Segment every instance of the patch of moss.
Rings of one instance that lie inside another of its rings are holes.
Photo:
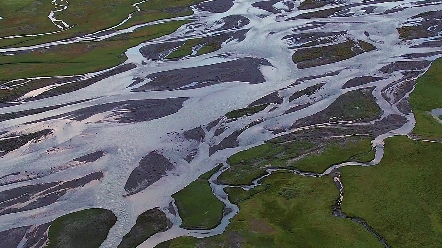
[[[314,153],[301,159],[296,161],[290,165],[300,170],[312,172],[321,173],[331,166],[335,164],[339,164],[345,162],[368,162],[374,159],[375,151],[371,147],[371,138],[353,138],[351,139],[343,140],[339,140],[335,142],[332,142],[329,144],[322,150],[316,154]]]
[[[297,65],[297,67],[301,69],[333,63],[348,59],[357,55],[374,50],[376,47],[371,44],[364,41],[359,41],[348,40],[342,43],[332,45],[306,48],[297,50],[293,55],[292,59]]]
[[[260,104],[262,105],[258,105],[244,108],[231,111],[227,113],[226,112],[226,117],[230,119],[235,119],[239,118],[243,116],[249,116],[259,112],[265,109],[269,104]]]
[[[292,101],[304,95],[309,96],[313,95],[315,93],[319,90],[321,89],[324,84],[318,84],[306,88],[300,91],[298,91],[293,94],[289,97],[289,101]]]
[[[229,157],[228,161],[230,165],[230,168],[222,173],[218,178],[218,182],[228,185],[250,185],[252,181],[266,174],[266,170],[269,166],[274,167],[287,167],[287,161],[288,161],[299,156],[303,153],[312,150],[314,146],[313,142],[299,141],[279,143],[272,141],[266,143],[235,154]]]
[[[203,40],[201,39],[192,39],[187,41],[186,40],[185,44],[180,47],[174,51],[165,58],[169,59],[179,59],[192,54],[192,48],[198,45]]]
[[[382,114],[382,110],[381,110],[372,94],[372,89],[367,88],[367,89],[358,90],[350,91],[342,95],[326,109],[322,112],[327,118],[334,117],[338,120],[351,121],[371,121],[377,119]]]
[[[273,156],[283,152],[284,148],[285,147],[270,143],[265,143],[265,144],[258,146],[252,148],[235,154],[229,157],[228,161],[230,165],[230,168],[222,173],[218,178],[218,182],[229,185],[249,185],[255,179],[261,176],[266,174],[265,167],[261,164],[265,159],[272,158]]]
[[[198,50],[197,55],[201,55],[213,52],[219,50],[221,47],[221,42],[211,41],[206,43]]]
[[[60,217],[53,221],[49,229],[49,241],[48,248],[53,248],[57,247],[64,248],[76,248],[80,247],[85,248],[98,248],[106,238],[110,229],[115,223],[117,219],[115,215],[110,210],[94,208],[95,209],[88,209],[68,214]]]
[[[159,232],[165,231],[167,228],[168,219],[162,211],[157,208],[146,211],[137,217],[136,223],[131,229],[129,233],[124,236],[121,242],[118,246],[118,248],[129,248],[136,247],[153,235]]]
[[[181,227],[192,229],[210,229],[216,227],[220,222],[223,215],[224,204],[221,202],[213,195],[212,190],[207,180],[198,179],[187,186],[183,189],[171,196],[175,199],[176,205],[181,218],[182,218],[182,223]]]
[[[211,170],[203,174],[199,177],[199,179],[204,180],[209,180],[212,175],[218,171],[219,171],[219,170],[223,165],[224,164],[220,164]]]

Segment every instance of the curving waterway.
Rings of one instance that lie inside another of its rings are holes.
[[[0,115],[16,114],[0,122],[0,139],[11,139],[19,133],[31,133],[51,129],[50,134],[3,155],[0,159],[0,191],[11,194],[2,198],[0,216],[0,231],[25,226],[40,226],[70,212],[93,207],[111,209],[119,219],[101,247],[116,247],[135,223],[137,216],[147,210],[160,206],[171,220],[173,227],[148,239],[139,247],[152,247],[165,240],[184,235],[204,237],[222,233],[239,208],[229,202],[223,190],[224,185],[215,185],[215,179],[221,171],[212,176],[210,182],[216,196],[230,209],[219,226],[212,230],[187,230],[179,227],[181,220],[176,211],[171,211],[172,195],[237,152],[261,144],[267,140],[296,131],[333,126],[342,126],[361,131],[361,136],[371,130],[376,134],[372,143],[376,151],[376,158],[369,164],[346,163],[333,166],[318,176],[328,175],[340,166],[377,164],[382,159],[384,138],[406,134],[412,130],[415,121],[406,101],[415,81],[441,53],[441,31],[442,5],[441,1],[411,0],[396,1],[380,0],[366,1],[362,0],[332,1],[326,5],[299,9],[300,1],[213,0],[193,7],[195,13],[191,16],[153,22],[117,31],[114,27],[102,32],[36,46],[0,49],[0,53],[9,54],[44,47],[79,42],[87,40],[95,42],[119,34],[132,32],[138,27],[176,20],[192,20],[172,34],[143,43],[126,51],[127,61],[122,65],[104,71],[70,77],[58,77],[64,82],[29,92],[16,102],[0,106]],[[302,126],[300,122],[324,110],[343,94],[357,90],[370,90],[383,113],[378,120],[364,122],[352,121],[346,122],[324,121],[319,117]],[[353,56],[347,59],[328,62],[321,58],[309,66],[297,66],[291,59],[296,51],[312,46],[332,46],[353,40]],[[169,60],[164,58],[187,39],[214,37],[226,37],[220,49],[207,54],[196,56],[199,47],[194,47],[194,54],[178,60]],[[227,112],[245,107],[255,101],[273,93],[275,100],[262,111],[243,118],[228,119],[224,116]],[[44,93],[62,84],[75,84],[95,78],[94,84],[73,92],[57,96],[44,97]],[[427,32],[407,40],[400,39],[397,28],[415,25],[423,26]],[[57,9],[53,11],[51,20],[61,29],[69,28],[68,24],[54,17],[54,13],[68,7],[67,2],[54,0]],[[321,85],[311,96],[302,96],[292,100],[290,96],[309,87]],[[149,172],[152,160],[160,161],[157,173]],[[363,42],[371,43],[376,49],[360,52]],[[32,192],[26,200],[19,197],[20,189]],[[6,84],[21,84],[33,79],[21,79]],[[420,14],[431,11],[432,17],[427,19]],[[146,174],[141,179],[134,170]],[[433,115],[440,115],[440,110],[435,110]],[[160,44],[167,49],[159,51]]]

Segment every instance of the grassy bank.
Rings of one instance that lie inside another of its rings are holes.
[[[355,167],[348,167],[342,168],[342,176],[346,190],[345,199],[342,208],[348,214],[360,217],[364,219],[389,242],[392,247],[438,247],[442,242],[442,204],[440,200],[442,196],[442,184],[440,179],[442,175],[442,169],[440,165],[442,144],[419,141],[414,141],[404,136],[388,138],[385,144],[385,154],[380,164],[376,166],[363,168]],[[439,97],[442,93],[442,59],[435,61],[427,72],[417,80],[417,84],[410,97],[410,103],[417,122],[412,134],[425,138],[436,139],[442,138],[442,126],[429,112],[433,109],[442,107],[442,101]]]
[[[438,247],[442,242],[442,204],[441,200],[442,184],[442,168],[439,163],[442,159],[442,144],[429,143],[411,140],[404,136],[387,139],[385,146],[385,156],[379,165],[372,167],[348,167],[342,168],[342,177],[345,187],[345,198],[342,208],[347,214],[363,218],[378,232],[382,235],[392,247]]]
[[[181,218],[182,218],[182,227],[192,229],[210,229],[216,227],[219,223],[223,214],[224,204],[217,199],[213,194],[210,186],[208,180],[213,173],[221,167],[217,166],[214,170],[204,174],[198,179],[187,186],[183,189],[171,196],[175,199],[176,205]]]
[[[350,161],[357,162],[370,162],[374,157],[374,152],[371,148],[371,139],[358,137],[355,136],[342,139],[334,139],[316,144],[310,141],[304,141],[300,140],[287,142],[288,141],[280,142],[276,139],[259,146],[234,154],[228,159],[230,166],[228,170],[222,173],[218,179],[220,183],[232,185],[249,185],[255,179],[265,174],[265,170],[270,167],[295,169],[312,172],[321,173],[332,165]]]
[[[126,59],[124,53],[127,49],[145,41],[163,36],[173,32],[186,22],[184,21],[175,21],[137,29],[134,33],[120,35],[100,42],[84,43],[80,43],[58,46],[13,56],[8,56],[2,55],[0,58],[0,80],[8,80],[17,78],[21,78],[41,76],[68,75],[81,74],[105,69],[119,64]]]
[[[431,110],[438,108],[442,108],[442,100],[441,96],[442,92],[442,59],[434,61],[428,71],[418,79],[414,91],[411,93],[409,101],[413,111],[416,121],[416,125],[412,133],[422,138],[437,139],[442,139],[442,125],[430,114]]]
[[[48,248],[62,247],[65,248],[76,248],[80,247],[85,248],[98,248],[106,238],[110,229],[115,223],[117,219],[111,211],[103,209],[88,209],[68,214],[60,217],[53,221],[49,229],[49,235],[48,233],[49,241]]]
[[[295,52],[292,57],[292,61],[296,63],[298,68],[301,69],[323,65],[337,62],[348,59],[357,55],[374,50],[376,47],[369,43],[364,41],[347,40],[345,42],[337,44],[325,46],[308,48],[300,49]]]
[[[263,183],[266,190],[260,192],[247,199],[240,202],[240,213],[232,219],[231,223],[223,234],[209,238],[201,239],[182,237],[162,244],[156,247],[270,247],[381,247],[376,238],[360,226],[348,219],[339,219],[331,216],[331,207],[334,203],[338,193],[330,178],[315,178],[299,177],[289,173],[276,173],[265,179]]]
[[[129,233],[124,236],[121,242],[118,246],[118,248],[129,248],[136,247],[153,235],[159,232],[167,230],[168,219],[162,211],[157,208],[146,211],[137,217],[136,223],[131,229]]]
[[[57,13],[56,18],[64,21],[72,27],[56,34],[33,37],[28,37],[0,40],[0,47],[5,47],[28,46],[77,36],[98,31],[115,26],[120,23],[132,13],[133,17],[116,29],[122,29],[135,25],[163,19],[190,15],[194,12],[188,7],[201,1],[197,0],[178,0],[165,2],[156,0],[148,1],[137,6],[142,10],[138,12],[132,5],[140,0],[82,0],[78,1],[69,1],[68,8],[61,12]],[[34,34],[58,31],[60,30],[47,17],[50,11],[56,7],[49,2],[43,2],[32,0],[19,1],[11,0],[5,0],[0,3],[0,12],[6,14],[0,22],[0,37],[13,35]]]

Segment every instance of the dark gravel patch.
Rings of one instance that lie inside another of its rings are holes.
[[[24,236],[29,228],[29,226],[24,226],[26,227],[20,227],[0,232],[0,247],[9,248],[18,247],[19,244],[21,240]]]
[[[64,182],[54,182],[24,186],[0,192],[0,215],[25,211],[34,209],[49,205],[56,202],[59,198],[71,190],[82,187],[94,180],[100,180],[103,176],[103,172],[95,172],[83,177]]]
[[[233,5],[233,0],[212,0],[214,1],[199,3],[196,7],[202,10],[214,13],[223,13],[229,10]]]
[[[51,223],[47,223],[37,226],[32,226],[25,235],[26,241],[23,247],[23,248],[27,248],[44,247],[44,245],[48,240],[48,236],[47,232]]]
[[[35,141],[44,137],[52,133],[52,129],[45,129],[40,131],[32,133],[24,134],[17,136],[19,137],[13,137],[17,135],[12,134],[9,136],[14,138],[9,138],[0,140],[0,157],[6,154],[23,146],[29,142],[31,141]]]
[[[305,108],[313,104],[307,103],[305,104],[303,104],[295,106],[285,111],[284,114],[287,114],[295,112]]]
[[[128,88],[132,87],[144,81],[145,80],[144,78],[136,77],[131,80],[133,81],[128,87]]]
[[[105,155],[104,151],[95,151],[97,152],[90,153],[75,159],[74,160],[74,161],[82,163],[89,163],[97,161],[99,159]]]
[[[431,47],[442,47],[442,40],[438,39],[435,39],[435,40],[424,42],[418,45],[412,46],[412,48],[416,48]]]
[[[408,98],[404,98],[398,102],[396,106],[397,106],[398,110],[405,114],[410,114],[412,111],[412,109],[409,103],[409,99]]]
[[[227,128],[222,126],[218,128],[217,128],[214,133],[214,136],[218,136],[224,132]]]
[[[326,9],[322,10],[304,13],[301,14],[295,17],[289,19],[289,20],[304,19],[324,18],[327,18],[335,16],[341,16],[348,13],[349,12],[349,8],[340,7],[336,7],[334,8]]]
[[[416,83],[416,79],[403,79],[405,80],[400,80],[390,83],[387,87],[383,89],[381,93],[384,99],[393,104],[397,102],[407,94],[407,93],[412,91]]]
[[[310,96],[314,94],[320,90],[325,84],[326,83],[320,83],[306,88],[302,90],[298,91],[294,93],[289,97],[289,101],[292,101],[296,99],[301,97],[302,96]]]
[[[312,22],[307,24],[293,29],[294,32],[302,32],[304,31],[315,30],[328,24],[327,22],[312,21]],[[296,18],[289,18],[288,21],[291,20],[296,20]]]
[[[191,89],[228,82],[235,81],[247,82],[254,84],[263,83],[265,80],[259,69],[260,66],[265,65],[271,65],[267,60],[248,57],[227,62],[191,68],[178,69],[155,73],[148,76],[152,81],[133,90],[137,92],[144,91],[152,91],[175,90],[187,86],[186,89]]]
[[[189,163],[194,159],[198,152],[198,149],[194,149],[190,151],[184,158],[184,160],[188,162]]]
[[[366,7],[360,8],[365,11],[366,14],[372,14],[377,7],[373,6],[370,6]]]
[[[428,67],[431,63],[430,61],[399,61],[383,66],[379,71],[384,72],[382,73],[390,74],[396,71],[402,70],[406,71],[410,71],[410,70],[414,71],[418,70],[419,71],[423,70]]]
[[[183,102],[188,98],[170,98],[168,99],[154,99],[134,100],[130,100],[103,104],[89,107],[73,111],[62,116],[63,117],[67,117],[78,121],[82,121],[97,114],[112,111],[116,121],[122,123],[130,123],[148,121],[171,115],[179,111],[182,107]]]
[[[212,121],[206,125],[206,130],[209,131],[213,128],[220,122],[222,118],[218,118],[218,119]]]
[[[364,76],[363,76],[359,77],[356,77],[349,80],[343,85],[342,89],[354,87],[366,84],[372,82],[378,81],[384,78],[380,77]]]
[[[283,100],[279,95],[277,91],[272,93],[271,93],[255,101],[248,105],[248,107],[256,106],[260,105],[273,103],[280,104],[284,101]]]
[[[165,43],[148,45],[140,48],[140,52],[145,58],[153,61],[162,60],[166,57],[171,50],[177,47],[184,45],[184,42],[167,42]]]
[[[239,42],[243,41],[246,37],[247,32],[251,29],[243,29],[241,30],[240,30],[230,33],[230,39],[228,40],[237,40]]]
[[[185,131],[183,134],[186,139],[191,140],[202,141],[204,138],[205,137],[205,133],[202,127],[196,127],[196,128],[189,130]]]
[[[287,35],[282,39],[286,40],[292,44],[294,44],[288,48],[294,49],[292,48],[307,47],[316,46],[318,45],[330,43],[335,41],[340,37],[344,36],[347,33],[343,31],[339,31],[341,32],[321,32],[303,33]]]
[[[0,122],[7,120],[28,116],[45,112],[64,107],[88,101],[88,99],[84,100],[82,100],[68,103],[45,107],[27,110],[14,112],[2,114],[0,114]]]
[[[247,18],[241,15],[231,15],[223,18],[219,21],[216,22],[223,25],[219,28],[215,30],[239,29],[249,24],[250,22],[251,21]]]
[[[268,1],[264,1],[256,2],[252,4],[253,7],[261,9],[274,14],[277,14],[281,12],[280,10],[274,8],[273,5],[279,2],[279,0],[272,0]]]
[[[168,173],[166,172],[175,168],[173,164],[166,158],[162,155],[157,152],[158,151],[153,151],[141,159],[138,166],[133,170],[128,179],[124,188],[126,189],[127,195],[132,195],[137,193],[145,189],[160,179]]]
[[[209,148],[209,157],[217,151],[222,150],[228,148],[234,148],[238,146],[239,144],[238,139],[237,141],[238,136],[245,130],[239,130],[235,131],[231,134],[225,138],[219,143]]]
[[[305,0],[299,5],[298,9],[303,10],[309,9],[318,8],[322,7],[328,4],[330,4],[336,2],[335,0]]]
[[[110,77],[133,69],[137,67],[135,64],[124,64],[116,67],[110,70],[88,79],[81,80],[77,80],[67,84],[62,85],[50,90],[43,93],[31,99],[41,99],[60,95],[78,90],[89,86],[97,82]]]
[[[419,53],[414,53],[408,54],[401,56],[404,57],[406,59],[410,59],[421,58],[430,57],[434,56],[441,55],[442,53],[441,51],[437,51],[435,52]],[[442,46],[442,41],[441,44]]]
[[[342,71],[339,70],[338,71],[334,71],[325,73],[324,74],[308,76],[297,79],[294,83],[289,86],[292,86],[297,85],[303,82],[315,79],[322,78],[326,77],[340,75],[338,74]]]

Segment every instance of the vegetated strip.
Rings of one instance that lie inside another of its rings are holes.
[[[193,12],[190,6],[201,2],[200,0],[178,0],[165,2],[157,0],[150,0],[138,5],[141,11],[137,11],[132,5],[141,0],[111,0],[112,4],[108,4],[106,0],[70,1],[67,9],[57,14],[57,18],[67,22],[71,27],[61,32],[48,18],[47,15],[54,6],[49,2],[37,5],[35,1],[26,0],[22,1],[5,0],[0,3],[0,10],[5,9],[2,13],[2,26],[0,29],[0,37],[19,35],[29,35],[24,37],[11,39],[4,39],[0,40],[0,47],[18,47],[29,46],[46,43],[58,40],[68,39],[104,30],[96,34],[112,32],[106,29],[114,27],[114,31],[119,30],[133,26],[159,20],[191,15]],[[121,25],[117,27],[117,25],[123,22],[130,14],[133,16]],[[34,34],[43,34],[48,32],[53,34],[37,35]]]
[[[410,95],[410,106],[412,107],[416,123],[415,127],[411,133],[421,138],[442,140],[442,125],[429,113],[434,109],[442,108],[442,97],[441,99],[442,91],[442,58],[441,58],[434,61],[426,73],[419,78],[418,79],[414,90]]]
[[[60,247],[69,248],[74,248],[78,247],[87,248],[98,248],[106,238],[110,229],[116,222],[117,218],[110,210],[94,208],[92,209],[88,209],[72,213],[57,218],[51,225],[49,229],[49,241],[48,248]]]
[[[124,53],[128,48],[135,46],[145,41],[160,37],[172,33],[188,21],[172,21],[166,23],[140,28],[132,33],[119,35],[99,42],[86,42],[57,46],[44,49],[39,49],[28,53],[24,53],[12,56],[8,56],[4,55],[0,56],[0,80],[7,80],[43,76],[68,75],[74,75],[103,70],[118,65],[127,59]]]
[[[182,224],[181,227],[191,229],[211,229],[217,226],[220,222],[223,216],[224,204],[215,197],[208,181],[209,175],[214,174],[219,167],[203,175],[198,179],[187,186],[183,189],[171,196],[175,199],[175,203],[178,209],[179,214],[182,220]]]
[[[381,247],[376,238],[359,225],[348,219],[339,219],[331,215],[331,207],[337,196],[337,192],[332,180],[328,177],[316,178],[296,176],[290,173],[279,172],[271,175],[262,181],[263,186],[249,197],[229,196],[229,200],[235,199],[239,202],[240,212],[232,220],[224,234],[201,239],[190,237],[180,237],[156,246],[173,248],[182,247],[232,247],[233,243],[237,247],[321,247]],[[246,191],[237,187],[237,191]]]

